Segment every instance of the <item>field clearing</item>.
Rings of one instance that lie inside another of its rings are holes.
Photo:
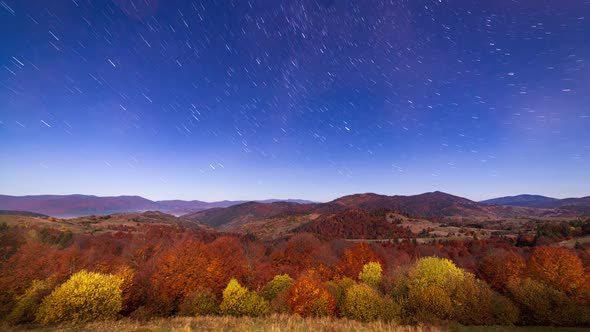
[[[559,243],[560,245],[569,248],[574,248],[574,247],[577,241],[578,242],[583,245],[587,245],[590,244],[590,235],[585,235],[587,236],[573,238],[573,239],[565,241]]]
[[[576,328],[539,327],[535,326],[526,327],[506,326],[461,326],[455,325],[442,327],[432,326],[401,326],[394,323],[387,323],[378,321],[365,323],[346,319],[322,318],[302,318],[297,316],[281,315],[274,315],[261,318],[221,316],[183,317],[157,319],[148,321],[139,321],[128,319],[80,324],[61,325],[50,327],[42,327],[30,325],[26,326],[16,326],[0,325],[0,331],[53,331],[68,332],[89,331],[93,332],[106,331],[121,332],[125,331],[148,332],[203,331],[238,331],[242,332],[259,331],[267,331],[271,332],[286,331],[300,332],[309,331],[349,332],[356,331],[360,332],[367,331],[404,332],[467,331],[496,332],[505,331],[526,332],[541,331],[539,332],[560,331],[568,332],[587,331],[589,329]]]
[[[156,319],[144,322],[127,319],[116,321],[97,322],[84,324],[60,325],[52,327],[24,326],[13,327],[0,324],[0,330],[5,331],[61,331],[66,332],[91,331],[113,331],[117,332],[130,331],[143,332],[186,331],[238,331],[242,332],[257,331],[267,331],[271,332],[286,331],[302,332],[307,331],[328,331],[338,332],[357,331],[418,332],[428,332],[443,331],[437,327],[415,326],[400,326],[394,323],[376,322],[364,323],[346,319],[322,318],[302,318],[297,316],[283,315],[273,315],[268,317],[260,318],[223,316],[184,317]]]

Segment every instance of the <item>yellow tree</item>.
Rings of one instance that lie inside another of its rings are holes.
[[[365,283],[373,287],[377,287],[381,283],[383,275],[382,274],[383,270],[381,264],[378,262],[369,262],[363,266],[362,271],[360,272],[358,277],[360,281]]]
[[[251,316],[258,316],[267,313],[269,309],[269,305],[266,300],[254,292],[250,291],[239,283],[236,279],[231,279],[223,292],[223,299],[220,308],[221,312],[229,315],[238,316],[246,315]]]
[[[122,294],[121,285],[124,281],[119,277],[114,275],[89,272],[82,270],[74,275],[68,280],[53,290],[53,292],[44,299],[37,313],[36,318],[39,323],[44,324],[49,324],[63,322],[80,322],[115,318],[122,307]]]

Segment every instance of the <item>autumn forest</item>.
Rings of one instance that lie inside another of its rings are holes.
[[[64,221],[53,218],[47,222],[60,227],[29,223],[17,225],[0,223],[0,315],[7,324],[14,326],[20,324],[46,325],[117,319],[121,317],[142,320],[158,317],[219,315],[234,316],[264,316],[276,313],[306,317],[343,317],[363,322],[379,320],[403,325],[424,324],[590,326],[590,252],[581,245],[570,249],[549,243],[548,235],[559,236],[560,228],[541,227],[536,235],[527,239],[498,236],[478,239],[420,241],[401,231],[400,239],[379,241],[352,241],[336,236],[323,236],[313,225],[305,229],[315,233],[297,232],[274,239],[261,239],[254,235],[222,232],[199,226],[134,222],[130,225],[108,226],[108,230],[87,233],[68,230]],[[590,230],[590,219],[566,228],[578,232]],[[367,217],[353,212],[347,223],[353,222],[354,216]]]

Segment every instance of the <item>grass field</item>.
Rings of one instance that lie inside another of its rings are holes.
[[[0,325],[0,330],[5,331],[66,331],[70,332],[79,331],[120,331],[153,332],[176,331],[238,331],[242,332],[255,331],[330,331],[338,332],[357,331],[379,331],[404,332],[441,331],[441,328],[416,326],[400,326],[394,323],[375,322],[365,323],[344,319],[322,318],[302,318],[291,315],[273,315],[268,317],[260,318],[220,316],[163,318],[147,321],[139,321],[127,319],[81,324],[61,325],[49,327],[30,326],[23,326],[13,327]]]
[[[373,331],[406,332],[455,331],[459,332],[468,331],[492,332],[509,331],[521,332],[536,331],[544,332],[555,331],[583,331],[588,329],[543,327],[475,327],[453,326],[442,327],[424,326],[400,326],[394,323],[374,322],[365,323],[344,319],[318,318],[301,318],[296,316],[280,315],[275,315],[262,318],[236,317],[224,316],[167,318],[152,320],[145,322],[127,319],[83,324],[63,325],[48,327],[42,327],[30,325],[14,327],[0,324],[0,330],[5,331],[62,331],[66,332],[89,331],[122,331],[150,332],[195,331],[237,331],[241,332],[260,331],[278,332],[283,331],[328,331],[332,332]]]

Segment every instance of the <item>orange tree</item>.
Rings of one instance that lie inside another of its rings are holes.
[[[298,279],[288,292],[287,301],[292,310],[293,313],[303,316],[334,316],[336,312],[336,302],[333,296],[323,284],[316,278],[309,274],[306,274]]]
[[[571,251],[565,248],[559,247],[537,247],[534,251],[527,263],[527,273],[531,278],[542,282],[569,295],[573,295],[585,285],[586,278],[583,265],[580,259]]]
[[[358,278],[359,274],[362,270],[364,265],[370,262],[376,262],[381,264],[381,260],[375,252],[371,249],[367,243],[360,242],[345,250],[341,259],[337,266],[337,273],[340,275],[352,278]]]

